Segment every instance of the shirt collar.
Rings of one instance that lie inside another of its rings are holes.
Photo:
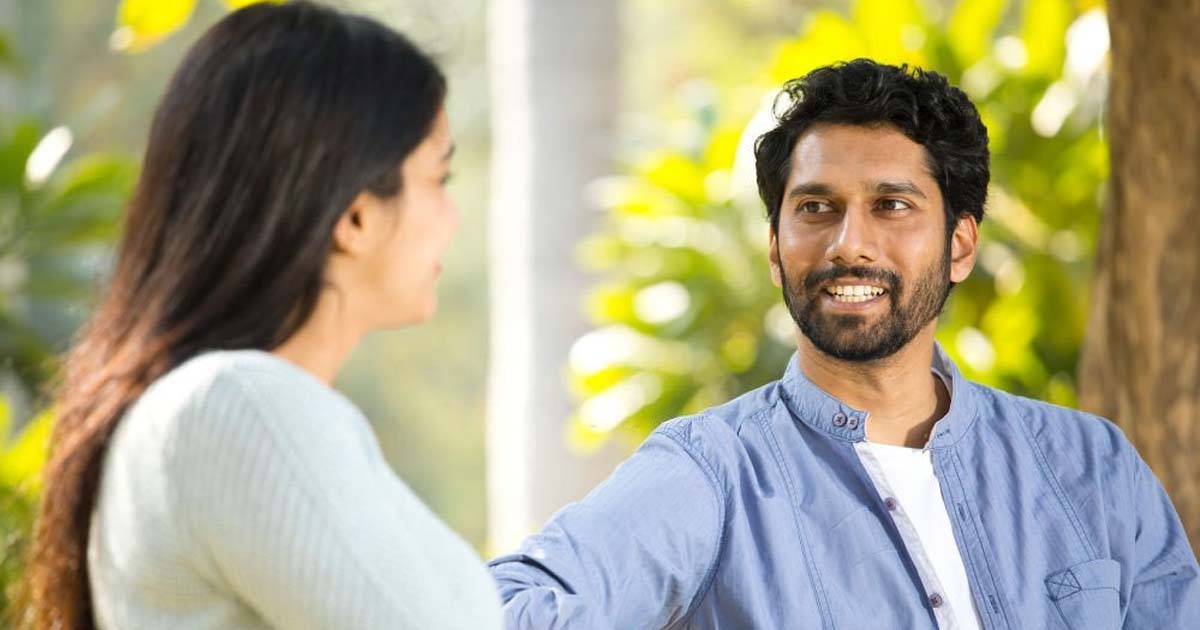
[[[864,441],[867,412],[853,408],[824,391],[807,379],[798,365],[798,354],[793,354],[782,380],[783,399],[792,415],[808,426],[837,439],[852,442]],[[930,369],[941,373],[950,383],[951,403],[946,415],[935,424],[926,448],[934,449],[952,446],[972,427],[976,417],[971,387],[940,345],[936,343]]]

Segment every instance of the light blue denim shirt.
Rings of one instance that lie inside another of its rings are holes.
[[[806,380],[793,359],[782,379],[701,414],[664,423],[612,476],[580,502],[567,506],[515,553],[492,561],[510,629],[781,629],[902,630],[946,628],[942,601],[907,541],[854,446],[864,440],[866,413],[845,405]],[[939,348],[932,367],[952,380],[950,411],[935,427],[928,446],[954,531],[954,539],[965,566],[982,628],[1022,630],[1200,630],[1200,570],[1176,513],[1161,485],[1117,427],[1094,416],[1022,398],[966,381]]]

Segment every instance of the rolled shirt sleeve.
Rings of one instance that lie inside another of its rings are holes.
[[[669,626],[688,614],[711,580],[720,544],[725,502],[717,475],[673,424],[660,427],[614,474],[578,503],[570,504],[554,516],[541,532],[528,538],[516,553],[493,560],[489,565],[500,589],[507,625],[512,630],[537,630],[659,628]]]

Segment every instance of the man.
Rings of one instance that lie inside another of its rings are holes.
[[[1174,509],[1155,476],[1116,427],[1093,416],[1014,396],[966,381],[933,340],[937,317],[952,286],[973,271],[989,175],[987,132],[967,97],[938,74],[859,60],[817,70],[784,86],[791,104],[756,147],[758,185],[769,216],[771,273],[797,326],[798,351],[781,380],[705,412],[663,424],[626,463],[584,500],[565,508],[515,554],[492,561],[511,629],[976,629],[1200,629],[1200,584],[1197,563]]]

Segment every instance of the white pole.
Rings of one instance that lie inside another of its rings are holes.
[[[615,445],[598,455],[582,458],[569,451],[563,432],[574,405],[565,385],[566,361],[571,344],[587,328],[579,309],[589,280],[574,265],[575,247],[594,225],[594,210],[588,207],[583,191],[592,180],[612,172],[618,77],[618,13],[616,0],[492,0],[490,4],[489,52],[492,116],[492,195],[489,212],[490,274],[490,352],[487,442],[490,552],[505,554],[567,502],[578,499],[611,472],[622,453]]]

